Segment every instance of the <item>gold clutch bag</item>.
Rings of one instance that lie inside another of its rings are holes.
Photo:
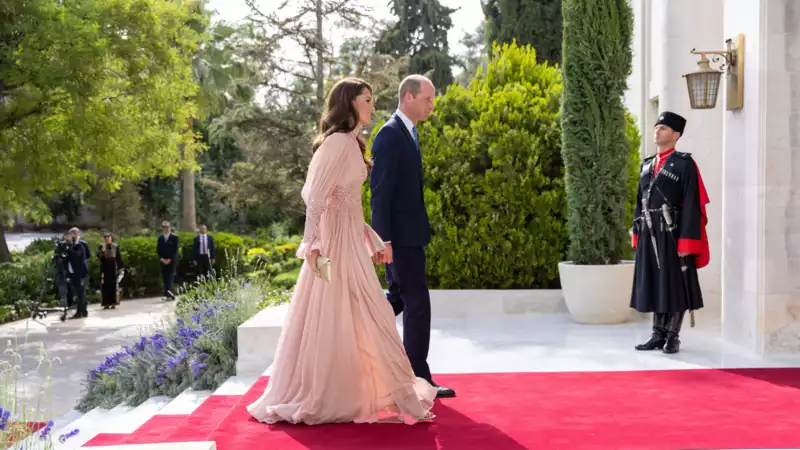
[[[330,282],[332,278],[332,263],[330,258],[319,256],[316,261],[317,261],[317,265],[316,274],[325,281]]]

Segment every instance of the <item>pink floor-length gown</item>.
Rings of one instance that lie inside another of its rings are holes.
[[[398,332],[393,311],[383,292],[370,256],[375,249],[381,250],[385,247],[377,234],[364,220],[361,199],[361,188],[368,174],[356,137],[358,132],[330,134],[314,154],[302,193],[307,209],[304,239],[297,252],[297,257],[303,257],[309,249],[318,249],[332,260],[333,275],[331,283],[322,279],[304,262],[295,288],[278,345],[268,386],[262,396],[246,408],[254,418],[265,423],[287,422],[309,424],[352,422],[401,422],[412,424],[427,417],[434,403],[437,391],[428,382],[414,376]]]

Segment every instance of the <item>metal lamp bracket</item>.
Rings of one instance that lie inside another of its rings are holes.
[[[735,38],[726,40],[727,51],[699,51],[693,48],[691,54],[700,55],[701,58],[698,64],[702,66],[706,61],[710,70],[714,70],[727,74],[727,110],[734,110],[743,108],[744,94],[744,34],[739,34]],[[710,59],[706,55],[711,55]]]

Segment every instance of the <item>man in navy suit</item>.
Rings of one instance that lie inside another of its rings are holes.
[[[72,237],[71,242],[79,243],[83,246],[86,262],[88,268],[88,261],[91,257],[91,252],[88,243],[80,237],[80,230],[76,227],[72,227],[69,231]],[[70,284],[67,294],[67,303],[68,307],[72,307],[74,302],[72,286]]]
[[[67,255],[68,269],[68,276],[71,288],[77,302],[76,313],[70,319],[78,319],[88,317],[88,302],[86,292],[89,274],[85,247],[78,238],[73,238],[68,241],[70,247]],[[65,239],[70,238],[65,235]]]
[[[179,239],[177,235],[171,232],[171,224],[165,220],[162,224],[162,235],[159,236],[157,244],[157,252],[162,265],[162,276],[164,284],[164,294],[167,300],[174,300],[175,296],[172,291],[172,287],[176,271],[178,261]]]
[[[193,251],[194,261],[198,268],[198,276],[203,276],[210,277],[215,259],[216,252],[215,247],[215,243],[213,237],[207,233],[207,228],[205,225],[201,225],[199,230],[200,234],[194,238],[193,245]]]
[[[372,226],[387,245],[381,261],[386,264],[386,277],[389,287],[388,299],[397,315],[403,312],[403,343],[415,375],[426,380],[438,390],[438,397],[455,397],[455,392],[451,389],[437,385],[433,380],[427,360],[430,342],[431,306],[426,271],[425,246],[430,242],[431,230],[423,196],[423,181],[422,158],[416,124],[428,118],[433,110],[435,88],[429,79],[420,75],[411,75],[402,81],[399,88],[399,108],[376,135],[372,147],[373,167],[370,175]]]

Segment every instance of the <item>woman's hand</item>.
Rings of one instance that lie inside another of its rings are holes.
[[[321,254],[319,250],[314,250],[306,257],[307,261],[310,266],[311,269],[316,273],[318,270],[317,263],[317,259]]]
[[[373,260],[375,264],[387,264],[392,263],[393,259],[392,247],[390,243],[385,243],[385,249],[382,251],[377,251],[373,256]]]

